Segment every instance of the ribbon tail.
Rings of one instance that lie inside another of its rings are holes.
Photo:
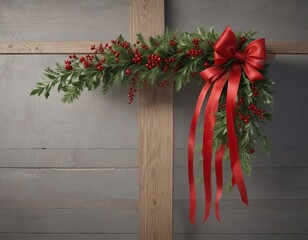
[[[225,151],[225,146],[222,144],[216,152],[215,166],[216,176],[216,180],[217,188],[215,205],[216,215],[217,220],[220,222],[219,203],[220,200],[222,195],[223,177],[223,158]]]
[[[240,160],[238,150],[237,138],[236,137],[234,125],[235,112],[236,100],[238,89],[241,77],[241,67],[239,64],[233,63],[228,83],[227,96],[226,104],[227,106],[227,129],[229,146],[231,162],[231,168],[233,173],[234,179],[232,182],[237,184],[239,191],[241,196],[242,202],[248,205],[248,200],[246,188],[243,177]]]
[[[219,99],[224,86],[225,86],[228,77],[227,73],[220,77],[213,83],[213,87],[206,107],[204,119],[203,140],[202,157],[203,155],[203,170],[204,182],[205,196],[206,200],[205,202],[205,206],[204,223],[209,216],[210,212],[211,202],[212,198],[211,177],[212,154],[213,140],[214,128],[216,120],[216,115],[218,107]]]
[[[195,223],[196,213],[196,191],[194,175],[194,166],[193,162],[194,158],[195,138],[197,122],[201,109],[203,103],[206,95],[210,87],[210,83],[206,81],[199,95],[194,113],[191,123],[190,128],[189,138],[188,149],[188,175],[189,179],[190,197],[190,221],[193,225]]]

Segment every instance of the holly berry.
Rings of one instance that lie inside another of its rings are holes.
[[[204,65],[207,69],[210,65],[210,62],[205,62]]]
[[[130,69],[126,69],[125,72],[126,75],[129,76],[131,75],[131,70]]]
[[[251,154],[255,153],[255,149],[253,148],[252,147],[249,151],[249,154]]]

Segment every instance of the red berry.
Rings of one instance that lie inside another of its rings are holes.
[[[130,69],[126,69],[128,70],[125,70],[125,74],[128,76],[132,75],[131,74],[131,70]]]
[[[252,148],[249,150],[249,154],[253,154],[255,152],[254,148]]]

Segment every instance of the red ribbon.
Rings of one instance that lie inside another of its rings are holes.
[[[205,196],[205,209],[204,222],[209,216],[212,198],[211,177],[212,155],[214,127],[215,125],[219,99],[222,91],[227,82],[227,92],[226,105],[227,125],[228,145],[230,153],[232,175],[232,185],[237,184],[242,200],[247,205],[248,201],[247,193],[243,177],[234,125],[236,102],[238,89],[243,71],[252,82],[264,79],[263,75],[259,72],[264,66],[266,58],[265,43],[264,39],[255,40],[249,43],[244,51],[238,51],[236,37],[230,26],[228,26],[214,45],[214,66],[208,68],[200,72],[201,77],[206,81],[199,95],[193,117],[191,122],[188,149],[188,171],[190,190],[190,219],[191,223],[195,223],[196,213],[196,192],[193,167],[195,140],[195,136],[197,121],[200,114],[201,108],[208,91],[209,97],[205,110],[202,154],[203,158],[203,169]],[[219,203],[222,193],[223,176],[222,175],[222,162],[226,146],[221,145],[216,152],[215,161],[215,167],[217,188],[215,204],[216,217],[220,222],[219,207]],[[234,62],[230,65],[226,65],[230,60]]]

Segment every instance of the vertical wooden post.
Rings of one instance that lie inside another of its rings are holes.
[[[141,91],[139,97],[139,125],[140,165],[140,193],[139,197],[140,235],[140,240],[172,240],[172,199],[173,193],[172,189],[173,185],[173,96],[173,87],[169,85],[169,88],[162,90],[155,87],[148,87]],[[164,0],[131,0],[131,40],[134,40],[135,34],[140,32],[146,37],[153,35],[164,33]]]

